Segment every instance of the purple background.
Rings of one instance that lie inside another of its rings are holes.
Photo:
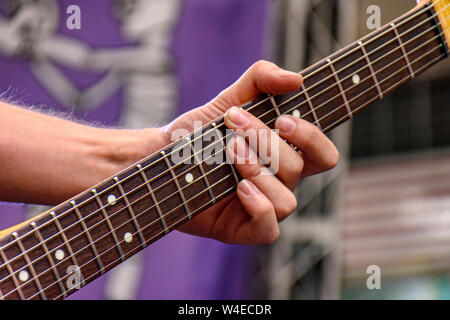
[[[264,22],[266,0],[184,0],[179,22],[174,32],[172,50],[175,60],[179,94],[179,113],[204,104],[233,82],[253,63],[262,57]],[[252,248],[248,247],[227,245],[216,241],[190,236],[175,231],[145,250],[145,269],[137,298],[144,299],[229,299],[248,298],[248,288],[251,275]],[[75,3],[80,6],[82,15],[82,30],[69,30],[65,27],[66,7],[74,1],[59,0],[61,14],[60,33],[82,40],[95,47],[115,47],[129,45],[120,35],[117,20],[111,15],[110,0],[79,0]],[[60,110],[71,111],[70,106],[61,106],[39,84],[29,71],[27,61],[19,59],[11,60],[0,56],[0,92],[8,90],[25,104],[45,104]],[[120,106],[121,94],[120,90],[107,101],[90,113],[77,114],[78,117],[91,121],[100,121],[107,124],[116,124],[120,116]],[[0,204],[0,228],[5,228],[24,220],[24,206],[15,204]],[[98,279],[70,297],[72,299],[104,299],[103,285],[108,274]],[[60,66],[66,75],[81,88],[88,86],[101,78],[103,74],[83,72]]]

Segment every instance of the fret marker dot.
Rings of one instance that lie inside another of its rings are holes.
[[[300,118],[301,114],[299,110],[294,110],[293,112],[292,110],[292,115],[295,117]]]
[[[131,233],[129,232],[128,232],[124,234],[124,241],[128,243],[131,243],[133,239],[133,237]]]
[[[187,183],[191,183],[194,179],[194,177],[192,173],[187,173],[185,176],[185,180]]]
[[[108,194],[107,201],[110,205],[114,205],[116,204],[116,200],[117,200],[115,196],[112,194],[110,194],[109,196]]]
[[[61,249],[57,249],[59,250],[56,250],[55,254],[55,258],[58,260],[62,260],[63,259],[65,255],[63,250]]]
[[[19,279],[23,282],[27,281],[29,277],[29,275],[27,271],[23,270],[21,271],[20,271],[19,275]]]
[[[360,81],[360,76],[358,74],[354,74],[352,77],[352,80],[354,84],[358,84]]]

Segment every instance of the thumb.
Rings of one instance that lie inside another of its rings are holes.
[[[216,106],[220,106],[223,111],[234,105],[241,105],[255,98],[261,93],[274,94],[280,94],[299,89],[303,82],[302,76],[297,73],[292,72],[282,69],[273,63],[268,61],[260,60],[254,64],[232,85],[220,93],[216,99],[215,104]]]

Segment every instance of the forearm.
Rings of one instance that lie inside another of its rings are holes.
[[[83,191],[142,158],[163,144],[160,131],[156,129],[138,130],[124,130],[96,128],[12,106],[0,102],[0,200],[31,203],[48,204],[57,204]]]

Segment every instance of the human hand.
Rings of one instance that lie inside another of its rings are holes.
[[[337,164],[339,154],[333,143],[314,125],[304,120],[285,115],[277,120],[275,126],[279,131],[279,137],[262,122],[251,114],[236,107],[254,99],[261,93],[281,94],[298,89],[302,86],[302,77],[298,74],[286,71],[267,61],[261,61],[256,63],[234,84],[222,92],[208,104],[193,110],[179,117],[163,129],[167,141],[176,129],[186,129],[192,132],[194,121],[201,121],[205,124],[225,114],[225,123],[228,128],[244,134],[250,130],[267,131],[269,137],[278,140],[276,153],[281,155],[276,174],[269,173],[259,159],[256,151],[264,142],[264,147],[268,149],[266,154],[271,152],[270,138],[266,142],[258,141],[253,146],[238,134],[229,142],[226,152],[243,178],[234,193],[180,227],[179,230],[196,235],[217,239],[228,243],[259,244],[273,243],[279,236],[278,223],[294,211],[297,204],[293,191],[301,178],[331,169]],[[237,155],[242,156],[241,150],[246,156],[246,163],[237,163]],[[288,143],[295,145],[299,151],[295,151]]]

